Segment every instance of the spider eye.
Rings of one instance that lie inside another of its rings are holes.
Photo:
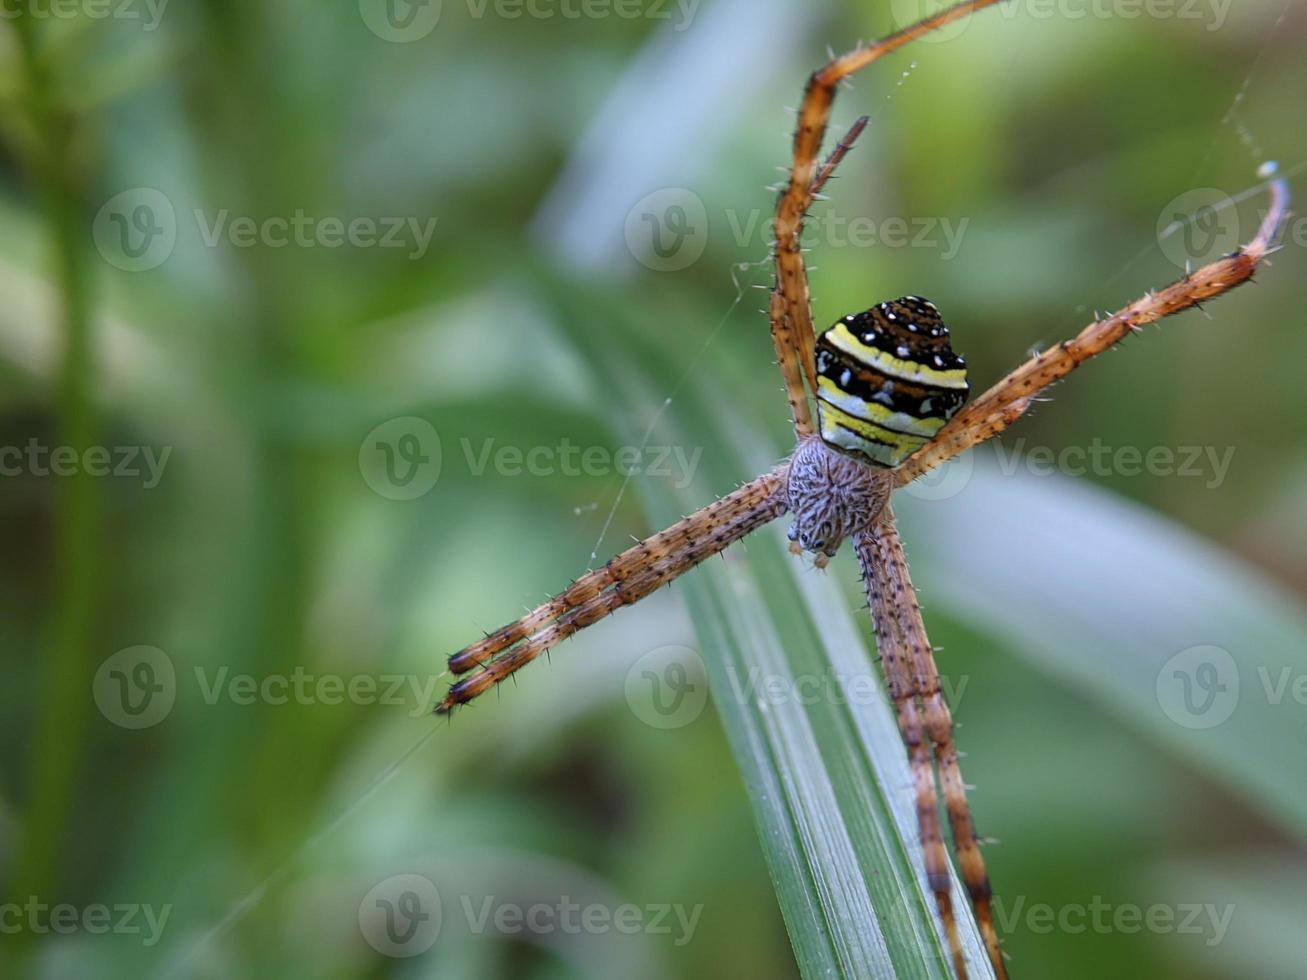
[[[964,403],[969,392],[965,362],[951,348],[948,330],[934,304],[920,296],[906,296],[841,319],[818,338],[818,406],[823,440],[834,448],[884,468],[896,466],[932,439]]]

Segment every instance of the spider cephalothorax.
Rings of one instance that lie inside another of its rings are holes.
[[[934,305],[921,297],[908,296],[841,319],[817,339],[817,400],[822,440],[836,449],[880,467],[896,467],[936,435],[961,407],[969,392],[965,361],[951,349],[948,330]]]
[[[793,519],[788,532],[793,552],[806,551],[815,553],[817,566],[824,567],[837,552],[843,541],[868,527],[882,512],[895,483],[889,469],[870,466],[845,452],[837,450],[815,435],[800,442],[790,462],[786,492]]]

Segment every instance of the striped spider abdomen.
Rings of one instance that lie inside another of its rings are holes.
[[[933,303],[918,296],[906,296],[845,317],[817,338],[816,359],[818,375],[817,405],[822,439],[831,447],[875,466],[894,468],[931,440],[964,403],[970,391],[964,359],[951,349],[948,330]]]

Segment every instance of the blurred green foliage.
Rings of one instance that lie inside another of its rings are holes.
[[[158,943],[142,931],[5,929],[0,955],[7,976],[797,976],[739,769],[712,708],[676,728],[646,724],[629,673],[651,650],[684,645],[716,669],[727,648],[703,628],[704,609],[738,573],[696,574],[584,635],[448,726],[426,714],[444,656],[652,527],[787,452],[785,409],[759,304],[767,211],[802,81],[826,50],[892,29],[915,2],[730,3],[668,7],[668,16],[506,14],[504,4],[445,1],[435,28],[400,44],[378,29],[380,5],[205,0],[62,17],[33,2],[0,25],[0,448],[4,448],[0,832],[5,904],[168,908]],[[1307,651],[1302,279],[1307,232],[1298,220],[1260,283],[1162,326],[1059,387],[947,501],[907,497],[899,508],[944,673],[950,678],[979,828],[1004,840],[987,852],[1018,976],[1285,977],[1301,970],[1306,775],[1296,750],[1307,707],[1294,693]],[[983,386],[1023,355],[1180,273],[1167,203],[1203,187],[1238,199],[1233,234],[1256,226],[1256,165],[1272,156],[1292,175],[1305,159],[1301,4],[1039,4],[1023,0],[896,58],[840,96],[839,124],[867,111],[874,122],[814,217],[817,321],[905,292],[933,298]],[[702,910],[690,938],[656,931],[499,936],[467,926],[486,895],[523,906],[539,900]],[[667,187],[685,187],[708,215],[703,255],[679,271],[653,271],[627,249],[625,224],[637,199]],[[405,872],[440,881],[445,915],[431,955],[387,958],[359,910],[375,887]],[[1186,726],[1161,686],[1174,655],[1210,644],[1228,652],[1241,687],[1230,719],[1209,729]],[[428,493],[400,501],[370,452],[377,427],[415,416],[439,433],[443,463]],[[395,696],[242,697],[228,681],[296,677],[405,679]],[[610,461],[647,435],[650,445],[704,450],[734,437],[732,456],[626,481]],[[176,677],[166,716],[134,729],[111,698],[144,661]],[[25,449],[105,447],[126,473],[59,476]],[[1125,466],[1118,452],[1195,447],[1229,460],[1228,469]],[[1042,448],[1107,446],[1109,463],[1080,475],[1041,475]],[[930,244],[853,243],[847,221],[898,219]],[[308,248],[236,229],[299,213],[316,219]],[[609,461],[575,475],[524,456],[566,441]],[[403,219],[400,248],[334,232],[356,218]],[[153,219],[176,232],[167,254],[113,249]],[[861,604],[847,554],[823,578],[801,578]],[[763,601],[787,610],[792,582],[764,573]],[[173,214],[140,212],[140,187],[163,194]],[[143,451],[167,460],[152,486]]]

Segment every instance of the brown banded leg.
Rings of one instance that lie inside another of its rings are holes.
[[[815,433],[801,363],[801,346],[788,313],[788,306],[781,290],[777,287],[771,291],[769,310],[772,339],[784,380],[792,415],[797,443]],[[812,181],[811,194],[814,198],[829,180],[868,123],[868,117],[862,116],[837,145]]]
[[[1221,295],[1251,279],[1261,263],[1274,249],[1274,242],[1288,213],[1289,194],[1286,182],[1279,178],[1269,181],[1271,206],[1254,239],[1236,252],[1191,273],[1160,290],[1148,294],[1104,320],[1093,322],[1074,337],[1026,361],[957,414],[936,437],[896,469],[896,482],[902,486],[965,451],[999,433],[1018,418],[1041,391],[1070,374],[1076,367],[1110,348],[1146,324],[1183,311]]]
[[[881,596],[887,604],[887,615],[895,621],[898,634],[904,638],[914,677],[914,691],[921,700],[926,731],[932,743],[953,837],[957,863],[996,974],[1003,979],[1007,974],[992,911],[992,891],[966,797],[966,787],[961,775],[951,715],[942,695],[940,678],[915,591],[912,584],[902,543],[888,507],[879,522],[859,538],[859,558],[871,562]]]
[[[958,980],[965,980],[967,972],[951,898],[951,884],[946,847],[942,836],[931,746],[916,689],[915,673],[907,639],[896,616],[892,612],[893,597],[878,570],[878,550],[872,534],[865,531],[856,536],[855,543],[871,613],[876,643],[889,695],[895,708],[899,728],[906,747],[913,779],[917,820],[928,883],[937,903]]]
[[[632,575],[665,557],[683,552],[693,541],[714,525],[734,520],[783,488],[786,468],[781,466],[662,531],[637,543],[599,568],[580,577],[569,588],[521,618],[495,631],[449,658],[449,670],[455,674],[462,674],[488,662],[507,649],[531,636],[572,610],[576,609],[597,598],[606,590],[629,579]]]
[[[814,434],[814,426],[799,360],[796,354],[797,343],[788,314],[785,300],[779,289],[773,289],[770,296],[769,313],[772,337],[784,381],[793,421],[796,443]]]
[[[451,671],[462,674],[483,668],[453,685],[436,710],[443,714],[477,697],[564,640],[627,605],[633,604],[758,528],[782,515],[787,509],[784,490],[788,467],[781,466],[628,550],[601,570],[579,580],[573,587],[520,620],[450,658]]]
[[[838,147],[824,166],[818,164],[837,85],[875,60],[942,26],[996,3],[1001,0],[966,0],[863,48],[834,59],[811,76],[804,94],[793,145],[793,161],[788,182],[779,200],[776,215],[776,287],[784,297],[796,354],[812,391],[816,392],[815,341],[807,276],[800,243],[806,213],[815,195],[865,124],[861,121]]]

